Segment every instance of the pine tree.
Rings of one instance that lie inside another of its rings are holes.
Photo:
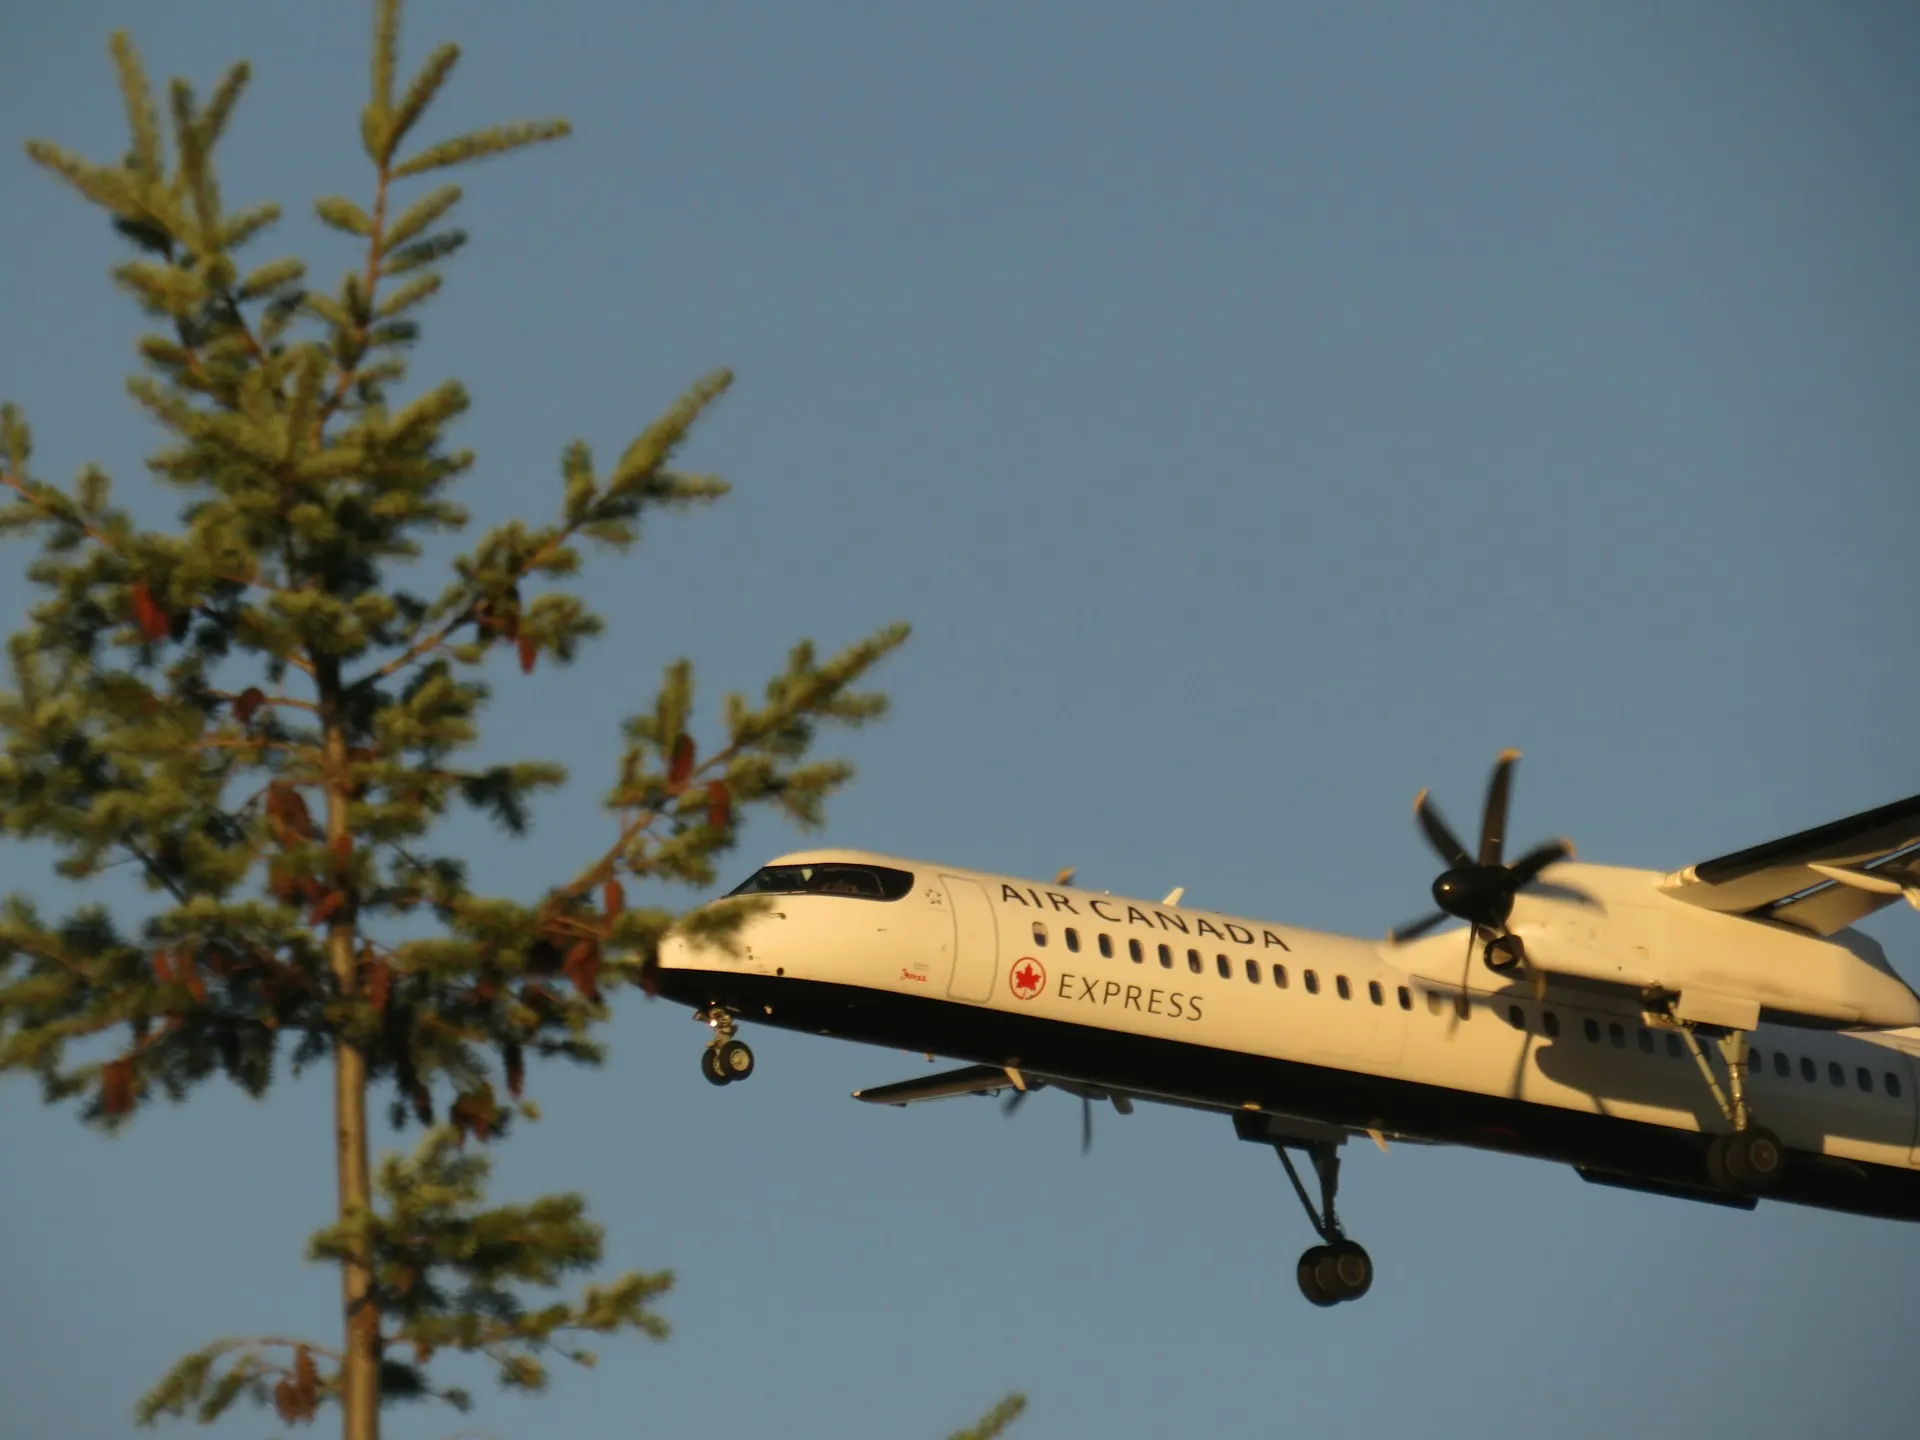
[[[247,1396],[295,1424],[338,1402],[348,1440],[374,1440],[383,1400],[431,1394],[464,1406],[468,1397],[433,1377],[436,1351],[483,1356],[506,1386],[541,1389],[552,1357],[591,1363],[590,1337],[665,1331],[653,1307],[672,1277],[633,1273],[555,1298],[547,1292],[600,1261],[601,1233],[575,1195],[489,1208],[486,1149],[536,1112],[521,1090],[533,1059],[598,1060],[597,1030],[617,989],[643,986],[673,910],[625,900],[628,884],[707,886],[749,813],[771,810],[813,827],[851,767],[810,757],[819,728],[880,717],[885,697],[857,687],[908,634],[895,624],[823,660],[802,641],[757,704],[729,695],[712,744],[697,741],[691,664],[670,664],[652,709],[628,719],[609,792],[610,843],[528,899],[475,894],[457,850],[461,818],[474,811],[522,834],[533,799],[566,778],[552,762],[470,765],[493,674],[572,662],[603,624],[568,587],[589,553],[628,551],[648,515],[715,502],[727,485],[672,464],[696,422],[729,388],[726,372],[702,378],[606,465],[580,440],[563,449],[554,519],[498,526],[457,558],[437,596],[411,590],[425,540],[465,526],[452,492],[474,461],[448,437],[470,401],[457,380],[410,386],[406,356],[464,234],[450,223],[462,195],[444,171],[566,136],[564,121],[519,122],[419,146],[414,132],[460,55],[442,44],[404,85],[396,83],[397,0],[378,0],[361,137],[373,173],[370,205],[328,196],[314,210],[364,254],[332,293],[310,287],[298,258],[241,262],[280,217],[277,205],[228,206],[213,159],[250,76],[236,63],[203,102],[183,80],[168,86],[166,130],[132,43],[112,39],[132,148],[109,166],[35,140],[30,157],[106,212],[135,253],[112,274],[153,322],[128,389],[164,434],[148,468],[185,498],[176,530],[142,528],[92,467],[65,489],[35,476],[28,425],[11,405],[0,410],[0,529],[38,539],[30,622],[10,639],[11,687],[0,695],[0,828],[57,851],[60,874],[83,884],[118,862],[136,866],[149,900],[132,916],[92,903],[56,919],[15,895],[0,914],[0,1070],[35,1073],[49,1101],[75,1100],[85,1121],[113,1131],[160,1093],[179,1101],[216,1076],[263,1094],[279,1059],[330,1068],[338,1174],[339,1215],[308,1247],[342,1275],[342,1336],[331,1345],[280,1336],[215,1342],[181,1360],[138,1405],[138,1417],[217,1417]],[[370,1164],[369,1105],[386,1100],[390,1123],[425,1130],[411,1156]]]

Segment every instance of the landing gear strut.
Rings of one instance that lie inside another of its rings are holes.
[[[1336,1142],[1315,1140],[1304,1145],[1314,1167],[1322,1197],[1316,1209],[1283,1142],[1276,1139],[1273,1145],[1312,1225],[1324,1243],[1304,1251],[1296,1267],[1296,1277],[1303,1296],[1320,1308],[1359,1298],[1369,1290],[1373,1279],[1373,1266],[1366,1249],[1346,1237],[1335,1210],[1340,1162]]]
[[[736,1024],[733,1013],[718,1005],[709,1005],[706,1009],[696,1012],[694,1019],[708,1025],[714,1032],[714,1038],[704,1049],[701,1059],[701,1070],[706,1079],[714,1085],[723,1085],[746,1079],[753,1073],[754,1056],[747,1044],[735,1038]]]
[[[1749,1051],[1749,1034],[1743,1030],[1721,1031],[1718,1042],[1727,1071],[1727,1090],[1723,1094],[1694,1027],[1684,1027],[1687,1041],[1718,1105],[1733,1128],[1730,1133],[1717,1134],[1709,1143],[1706,1158],[1708,1174],[1716,1188],[1738,1194],[1759,1195],[1771,1190],[1784,1174],[1786,1158],[1784,1147],[1776,1134],[1753,1120],[1745,1089]]]

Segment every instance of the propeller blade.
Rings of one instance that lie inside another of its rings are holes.
[[[1449,1039],[1457,1030],[1462,1017],[1462,1007],[1468,993],[1475,950],[1480,941],[1479,926],[1469,924],[1459,994],[1453,998],[1453,1006],[1448,1028]]]
[[[1081,1151],[1083,1156],[1091,1152],[1093,1121],[1091,1099],[1083,1096],[1082,1104]]]
[[[1473,862],[1463,845],[1447,824],[1436,807],[1430,803],[1428,790],[1424,787],[1418,794],[1414,803],[1414,815],[1430,844],[1451,869],[1470,866]]]
[[[1570,842],[1558,839],[1543,844],[1528,852],[1508,868],[1516,890],[1526,885],[1547,867],[1562,860],[1572,858],[1574,850]]]
[[[1004,1116],[1012,1116],[1032,1091],[1015,1089],[1002,1103],[1002,1111]]]
[[[1399,944],[1408,942],[1428,932],[1449,918],[1446,912],[1437,910],[1408,925],[1389,930],[1387,938],[1390,944]]]
[[[1508,816],[1512,769],[1521,752],[1508,748],[1499,755],[1489,781],[1482,823],[1478,863],[1483,866],[1497,866],[1501,863]]]

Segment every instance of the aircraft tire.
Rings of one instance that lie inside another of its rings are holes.
[[[711,1084],[719,1086],[728,1084],[732,1077],[720,1068],[717,1047],[710,1045],[703,1049],[701,1056],[701,1072]]]
[[[1328,1256],[1316,1270],[1316,1278],[1321,1278],[1329,1270],[1334,1283],[1328,1287],[1343,1301],[1357,1300],[1367,1293],[1372,1284],[1374,1272],[1370,1257],[1364,1248],[1355,1242],[1343,1239],[1330,1247]]]
[[[737,1039],[725,1039],[713,1047],[716,1068],[723,1073],[727,1083],[744,1080],[752,1074],[754,1066],[754,1057],[750,1048],[743,1042]]]
[[[1725,1169],[1749,1193],[1760,1193],[1772,1188],[1784,1170],[1785,1154],[1777,1136],[1763,1127],[1755,1126],[1728,1136],[1725,1148]]]
[[[1715,1188],[1725,1191],[1737,1191],[1742,1187],[1729,1168],[1727,1156],[1730,1136],[1726,1134],[1715,1134],[1709,1142],[1706,1153],[1706,1166],[1709,1179]]]
[[[1314,1246],[1303,1253],[1297,1265],[1296,1278],[1303,1296],[1316,1307],[1327,1308],[1338,1303],[1338,1297],[1322,1288],[1318,1276],[1320,1262],[1328,1253],[1328,1246]]]

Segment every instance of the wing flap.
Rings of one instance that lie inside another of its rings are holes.
[[[869,1103],[899,1106],[962,1095],[989,1095],[1008,1088],[1027,1088],[1017,1084],[1010,1071],[1002,1067],[977,1065],[853,1092],[853,1098]]]
[[[1771,916],[1810,930],[1853,908],[1855,919],[1879,907],[1876,903],[1859,910],[1860,901],[1793,899],[1836,883],[1819,866],[1872,867],[1920,844],[1920,795],[1915,796],[1691,866],[1665,877],[1660,888],[1674,898],[1714,911],[1742,913],[1780,906]]]

